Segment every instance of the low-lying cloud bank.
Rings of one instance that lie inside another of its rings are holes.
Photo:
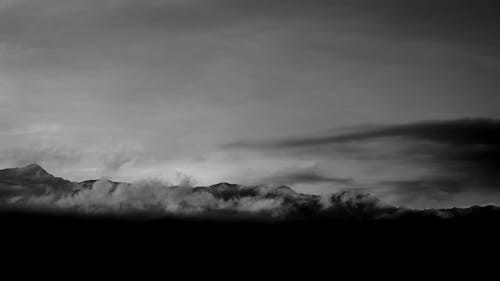
[[[335,218],[349,219],[354,218],[364,218],[371,219],[398,212],[398,209],[384,204],[375,198],[363,193],[353,192],[342,192],[327,196],[301,194],[284,185],[258,185],[250,186],[222,183],[206,187],[192,187],[192,181],[186,181],[179,186],[173,186],[163,182],[154,180],[145,180],[133,183],[121,183],[108,180],[93,180],[76,183],[55,177],[36,164],[32,164],[26,167],[0,170],[0,201],[2,208],[38,211],[45,211],[91,215],[141,215],[157,217],[167,216],[227,218],[255,218],[275,220],[284,219]]]
[[[354,192],[342,192],[327,196],[321,196],[300,194],[285,186],[245,186],[225,183],[204,187],[171,186],[159,181],[142,181],[131,184],[125,183],[118,183],[106,180],[91,182],[74,184],[72,191],[47,191],[39,195],[29,194],[12,195],[3,199],[4,206],[22,209],[76,213],[90,215],[141,215],[157,217],[168,216],[225,218],[255,218],[275,220],[286,219],[302,219],[328,217],[341,219],[360,218],[372,219],[397,212],[398,208],[393,208],[366,194]]]
[[[334,220],[367,221],[402,218],[415,216],[445,219],[467,216],[486,210],[500,214],[500,210],[495,206],[463,209],[426,210],[421,211],[391,206],[366,193],[350,190],[322,196],[301,194],[284,185],[258,185],[248,186],[225,183],[204,187],[193,187],[189,185],[173,186],[157,180],[146,180],[133,183],[121,183],[108,180],[93,180],[76,183],[53,176],[36,164],[21,168],[0,170],[0,210],[16,210],[38,212],[49,212],[57,214],[77,214],[87,216],[111,215],[123,217],[136,216],[151,218],[173,217],[233,220],[252,219],[278,221],[289,220]]]

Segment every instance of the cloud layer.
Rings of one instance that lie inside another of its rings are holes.
[[[246,186],[224,183],[206,187],[173,186],[159,181],[143,181],[130,184],[102,180],[82,183],[64,183],[64,189],[57,186],[39,185],[31,185],[31,189],[39,189],[37,193],[20,192],[2,195],[0,208],[27,210],[32,210],[38,212],[49,211],[61,214],[103,215],[124,216],[164,217],[169,216],[220,219],[248,219],[277,220],[290,219],[294,220],[331,218],[340,219],[375,219],[382,216],[395,214],[398,210],[383,203],[367,194],[356,192],[342,192],[326,196],[306,195],[297,193],[287,186],[271,186],[267,185],[251,186]]]
[[[427,170],[417,177],[413,176],[406,179],[384,179],[366,184],[364,188],[369,190],[378,188],[394,195],[401,196],[401,200],[407,203],[420,197],[441,201],[447,201],[459,194],[472,192],[487,197],[500,192],[500,177],[498,171],[500,164],[500,121],[493,119],[456,119],[458,120],[429,121],[395,125],[382,125],[353,128],[346,132],[326,135],[297,137],[267,141],[239,142],[228,144],[226,148],[239,150],[264,151],[292,157],[305,156],[330,159],[355,159],[362,162],[382,164],[392,162],[409,169],[423,168]]]
[[[349,186],[393,195],[397,204],[415,204],[415,200],[465,205],[496,199],[498,155],[495,118],[500,118],[499,74],[500,68],[498,35],[500,6],[496,0],[309,0],[184,0],[124,0],[102,1],[76,0],[7,0],[0,3],[0,166],[7,167],[38,162],[73,180],[106,177],[129,182],[152,176],[172,181],[180,173],[189,175],[205,186],[224,181],[251,184],[288,184],[300,192],[317,194],[334,191]],[[347,132],[309,134],[325,128],[349,127],[368,122],[382,125],[351,129]],[[248,142],[292,134],[299,136],[274,142]],[[234,140],[244,140],[230,150],[218,150],[221,145]],[[455,201],[466,193],[473,193],[483,198],[469,197],[469,202]],[[467,116],[480,116],[491,119],[455,120]]]
[[[411,217],[438,219],[456,218],[484,213],[497,216],[500,209],[491,206],[482,208],[456,209],[415,210],[394,207],[365,192],[357,190],[346,190],[321,196],[297,193],[288,186],[268,185],[255,185],[251,186],[223,183],[210,186],[175,186],[156,180],[145,180],[131,184],[101,180],[93,180],[77,183],[55,177],[35,163],[26,167],[0,170],[0,211],[27,211],[44,214],[50,213],[58,215],[77,215],[86,217],[105,216],[128,218],[132,217],[154,219],[158,218],[197,219],[240,221],[245,220],[270,221],[343,221],[356,222],[406,218]],[[188,179],[185,183],[192,184]]]

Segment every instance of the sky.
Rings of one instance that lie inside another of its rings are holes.
[[[290,1],[266,0],[0,0],[0,168],[39,163],[54,174],[73,180],[105,177],[124,182],[156,177],[176,184],[188,180],[204,185],[226,182],[249,184],[286,184],[303,193],[321,194],[348,188],[367,190],[394,204],[423,208],[500,203],[500,197],[495,167],[499,164],[500,72],[499,1],[475,0],[332,0]]]

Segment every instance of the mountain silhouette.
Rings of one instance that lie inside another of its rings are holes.
[[[54,192],[68,192],[72,190],[75,184],[60,177],[56,177],[49,173],[38,164],[30,164],[30,165],[23,167],[4,169],[0,170],[0,196],[11,195],[18,195],[22,196],[31,195],[37,195]]]
[[[324,196],[297,193],[288,186],[259,185],[249,186],[223,182],[209,186],[192,187],[174,186],[152,186],[111,181],[109,180],[90,180],[79,182],[73,182],[54,176],[36,163],[23,167],[0,170],[0,211],[11,202],[31,202],[27,199],[39,196],[47,196],[56,200],[68,199],[71,204],[76,197],[76,209],[90,207],[93,212],[112,210],[124,210],[128,213],[154,211],[159,214],[170,214],[164,211],[169,208],[169,200],[174,200],[182,210],[196,214],[203,217],[238,219],[250,215],[257,215],[261,218],[275,218],[297,220],[346,220],[355,221],[362,220],[395,219],[409,221],[433,221],[445,219],[461,220],[494,219],[500,219],[500,208],[495,206],[443,209],[415,210],[391,206],[382,202],[369,194],[347,190]]]
[[[37,164],[31,164],[24,167],[17,168],[13,168],[0,170],[0,179],[11,179],[32,180],[43,180],[55,178],[41,167]]]

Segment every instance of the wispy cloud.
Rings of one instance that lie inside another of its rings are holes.
[[[350,133],[342,134],[337,134],[315,137],[308,137],[308,136],[267,141],[241,142],[228,143],[225,148],[271,149],[280,149],[309,147],[360,142],[383,138],[404,138],[420,140],[453,145],[498,145],[500,142],[500,121],[492,119],[460,119],[458,120],[438,121],[440,120],[397,125],[388,125],[374,126]]]
[[[355,183],[352,179],[336,177],[332,177],[321,173],[315,165],[311,167],[293,167],[277,171],[270,175],[259,179],[255,179],[255,182],[262,184],[290,185],[303,184],[318,184],[325,183],[343,185],[352,185]]]
[[[299,157],[303,154],[336,162],[337,158],[354,159],[362,165],[369,163],[373,166],[382,166],[391,163],[409,170],[421,168],[425,171],[418,175],[404,176],[396,175],[392,178],[386,174],[383,178],[364,184],[373,188],[381,188],[399,198],[400,202],[407,203],[425,197],[433,201],[446,201],[461,193],[472,192],[486,198],[492,192],[500,192],[500,176],[497,171],[500,164],[500,121],[495,119],[459,119],[455,120],[435,120],[405,124],[370,126],[352,130],[346,133],[311,136],[296,137],[273,140],[233,142],[225,146],[226,149],[263,151],[268,154],[274,152],[291,157]],[[360,187],[356,183],[352,187]]]
[[[4,202],[11,206],[41,210],[47,209],[59,212],[74,212],[86,214],[139,215],[167,216],[172,215],[178,216],[211,217],[218,219],[242,219],[246,218],[277,219],[334,218],[346,219],[361,218],[368,218],[375,219],[384,215],[389,215],[395,213],[396,209],[383,203],[374,197],[358,192],[342,192],[322,197],[309,195],[301,195],[288,188],[282,187],[256,186],[244,186],[222,183],[214,186],[193,188],[185,186],[173,186],[157,180],[144,180],[132,184],[118,183],[103,180],[95,182],[92,186],[79,191],[62,194],[52,192],[37,196],[11,196]]]
[[[137,143],[122,142],[100,143],[83,147],[78,145],[70,145],[57,139],[51,138],[47,140],[35,138],[34,139],[4,148],[0,148],[0,165],[4,167],[18,167],[27,165],[33,163],[37,163],[59,171],[63,176],[67,176],[71,178],[75,177],[79,179],[98,178],[113,178],[124,169],[132,166],[143,157],[143,149],[141,145]]]
[[[34,124],[21,128],[12,129],[4,132],[0,132],[0,134],[2,134],[8,136],[16,136],[29,135],[33,135],[52,134],[60,132],[62,128],[59,124],[51,123],[41,123],[39,124]]]
[[[101,164],[103,165],[102,172],[104,177],[111,177],[127,164],[131,164],[139,158],[143,150],[142,146],[136,143],[116,143],[112,147],[104,148],[98,148],[97,150]]]
[[[32,163],[50,163],[60,167],[70,165],[75,165],[79,163],[84,155],[83,151],[79,149],[66,146],[62,146],[55,144],[38,144],[30,147],[26,146],[4,149],[0,149],[0,164],[4,165],[23,166]]]

